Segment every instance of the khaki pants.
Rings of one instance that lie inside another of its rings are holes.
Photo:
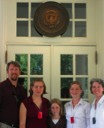
[[[1,123],[0,121],[0,128],[16,128],[11,126],[10,126],[4,123]]]

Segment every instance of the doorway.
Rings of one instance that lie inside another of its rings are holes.
[[[82,84],[84,92],[84,99],[91,101],[92,97],[89,91],[89,82],[91,78],[96,77],[96,70],[95,57],[95,53],[96,49],[95,46],[60,46],[56,45],[46,46],[29,46],[9,45],[7,46],[8,56],[8,61],[15,60],[19,62],[21,66],[22,72],[20,78],[24,78],[24,86],[27,90],[28,95],[29,94],[30,84],[34,78],[42,78],[45,82],[48,94],[45,95],[48,99],[57,98],[61,99],[62,101],[66,101],[70,99],[71,98],[68,92],[68,88],[71,82],[75,80],[78,80]]]

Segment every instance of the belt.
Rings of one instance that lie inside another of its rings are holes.
[[[12,127],[17,128],[18,128],[18,124],[16,124],[5,122],[0,122],[3,123]]]

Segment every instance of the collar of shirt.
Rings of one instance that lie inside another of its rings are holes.
[[[82,105],[83,104],[83,100],[81,98],[77,105]],[[72,106],[72,99],[69,103],[68,101],[68,105]]]
[[[47,101],[43,96],[42,98],[42,104],[48,103],[47,102]],[[29,102],[32,103],[33,103],[33,101],[32,96],[29,96]]]
[[[100,105],[104,103],[104,95],[103,95],[98,102],[98,105]],[[95,106],[95,100],[96,100],[95,98],[92,104],[92,106]]]

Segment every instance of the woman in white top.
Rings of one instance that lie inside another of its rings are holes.
[[[83,91],[81,85],[78,81],[74,81],[70,86],[69,88],[69,92],[72,97],[72,100],[71,101],[66,103],[65,106],[65,110],[67,122],[67,128],[90,128],[90,104],[87,102],[81,99],[83,98],[81,98],[83,95]]]
[[[99,78],[95,79],[92,79],[90,82],[90,86],[91,84],[90,89],[91,93],[95,96],[95,98],[92,104],[90,116],[90,127],[93,128],[104,128],[104,94],[103,96],[104,90],[104,83],[102,79],[97,79]]]

